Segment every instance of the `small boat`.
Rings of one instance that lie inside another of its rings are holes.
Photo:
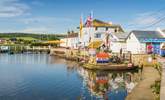
[[[92,64],[88,63],[86,64],[81,65],[84,67],[84,68],[96,70],[111,70],[115,71],[126,70],[133,70],[138,68],[138,66],[134,66],[133,64],[113,64],[115,63],[107,64]]]

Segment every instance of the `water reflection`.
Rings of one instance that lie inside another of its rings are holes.
[[[141,75],[139,72],[120,72],[98,71],[93,71],[84,69],[78,66],[77,62],[66,61],[66,60],[44,54],[18,54],[12,55],[4,54],[0,54],[0,100],[75,100],[79,99],[84,100],[107,99],[112,100],[121,100],[125,98],[129,92],[131,92],[134,86],[140,81]]]
[[[125,98],[132,90],[137,84],[140,80],[141,74],[140,72],[118,72],[100,71],[96,71],[88,70],[83,68],[79,68],[78,70],[79,74],[82,78],[84,85],[84,89],[86,88],[91,95],[91,98],[96,99],[100,99],[117,100],[124,100]]]
[[[15,64],[17,63],[22,64],[45,64],[49,63],[49,62],[51,58],[46,54],[16,54],[12,55],[8,54],[0,54],[0,63]]]

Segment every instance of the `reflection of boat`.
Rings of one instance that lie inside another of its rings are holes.
[[[12,55],[15,53],[11,51],[10,50],[9,54]]]
[[[136,84],[139,80],[139,78],[134,76],[137,75],[135,71],[118,71],[120,72],[112,71],[108,71],[94,70],[84,69],[83,67],[79,67],[78,70],[79,75],[82,77],[83,82],[85,82],[85,86],[87,91],[85,91],[87,94],[88,92],[92,99],[93,98],[99,99],[116,100],[124,100],[128,93],[132,91]],[[117,99],[118,98],[120,99]]]
[[[127,64],[93,64],[87,63],[89,64],[83,64],[83,67],[89,69],[103,70],[118,70],[116,71],[121,70],[131,70],[136,69],[139,67],[137,66],[132,66],[134,65],[130,66]]]

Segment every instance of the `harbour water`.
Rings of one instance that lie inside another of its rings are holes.
[[[98,99],[119,100],[124,100],[125,98],[132,90],[138,83],[141,79],[142,76],[140,71],[122,72],[99,71],[93,71],[85,69],[79,66],[75,62],[65,61],[64,59],[60,59],[46,54],[16,54],[12,55],[6,54],[0,54],[0,100],[94,100]]]

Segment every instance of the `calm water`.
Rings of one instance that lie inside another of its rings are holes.
[[[67,61],[44,54],[20,54],[12,55],[4,54],[0,54],[0,100],[81,100],[91,100],[107,98],[110,100],[123,100],[127,95],[140,80],[141,78],[141,72],[124,72],[92,71],[81,68],[83,67],[78,67],[77,63]]]

